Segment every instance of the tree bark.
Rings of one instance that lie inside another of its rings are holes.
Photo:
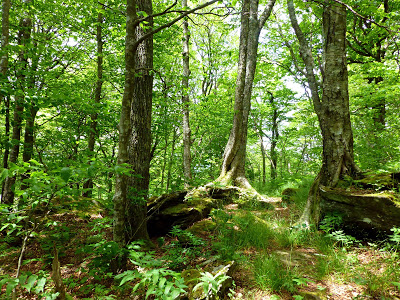
[[[151,135],[152,101],[153,75],[153,39],[150,35],[148,38],[139,44],[135,56],[136,65],[135,68],[135,79],[133,85],[133,96],[131,106],[131,130],[129,144],[129,164],[132,169],[132,175],[128,180],[128,224],[127,232],[129,241],[137,240],[141,239],[145,240],[149,239],[146,226],[147,204],[150,175],[149,171],[151,156]],[[137,10],[145,12],[148,16],[152,15],[152,0],[137,0]],[[151,17],[144,28],[137,26],[135,30],[135,39],[138,40],[144,35],[152,30],[153,22]]]
[[[23,115],[25,96],[25,90],[24,92],[25,84],[26,72],[28,64],[28,58],[26,48],[30,41],[32,25],[31,17],[27,16],[22,18],[19,25],[18,40],[18,45],[22,46],[18,58],[18,69],[17,80],[18,90],[15,96],[15,105],[13,118],[12,143],[9,159],[9,163],[15,163],[17,162],[20,150],[21,134]],[[12,204],[14,199],[14,187],[16,180],[16,176],[8,176],[5,180],[2,193],[2,202],[6,204]]]
[[[97,19],[96,31],[97,51],[97,77],[95,90],[94,97],[95,111],[100,103],[101,99],[103,79],[103,47],[102,32],[103,14],[99,11]],[[96,111],[91,114],[90,119],[91,117],[90,129],[88,139],[88,145],[89,155],[92,156],[93,155],[96,138],[98,135],[97,129],[98,121],[98,115],[97,111]],[[84,197],[91,197],[92,193],[93,185],[93,180],[90,178],[84,183],[83,188],[86,190],[83,194]]]
[[[192,179],[191,164],[191,131],[189,117],[190,110],[189,89],[190,64],[189,51],[189,46],[190,34],[188,26],[188,19],[189,18],[185,17],[183,23],[183,44],[182,61],[183,67],[182,90],[183,119],[183,157],[184,181],[185,188],[189,188]],[[187,0],[182,0],[182,6],[185,7],[187,6]]]
[[[124,91],[122,101],[121,112],[119,126],[119,136],[118,165],[122,167],[126,167],[129,161],[128,150],[129,141],[131,126],[131,120],[130,116],[131,112],[131,104],[134,91],[135,69],[135,55],[137,46],[135,42],[136,41],[135,28],[135,22],[137,18],[136,7],[136,0],[128,0],[126,10],[126,27],[125,50],[125,76]],[[126,215],[127,197],[127,184],[128,176],[123,172],[117,172],[116,171],[115,190],[113,200],[114,205],[113,228],[113,240],[121,246],[125,246],[127,241],[126,230],[125,231],[127,213]]]
[[[226,184],[231,183],[238,186],[246,188],[252,188],[245,175],[245,167],[248,119],[251,103],[251,96],[254,77],[256,68],[258,41],[260,32],[272,10],[275,0],[270,0],[259,20],[258,17],[258,0],[243,0],[241,19],[241,28],[239,50],[239,54],[238,71],[236,83],[234,111],[233,125],[224,153],[221,173],[217,181]]]
[[[272,93],[270,95],[270,102],[272,109],[273,113],[272,114],[272,126],[271,130],[272,132],[270,150],[270,155],[271,159],[270,163],[271,173],[271,179],[275,180],[277,177],[277,171],[278,155],[276,149],[278,142],[279,137],[278,120],[278,111]]]
[[[8,60],[9,35],[9,13],[11,5],[10,0],[2,0],[2,25],[1,42],[0,73],[0,82],[3,82],[2,86],[5,86],[5,82],[7,82]],[[3,91],[0,91],[0,105],[4,96]]]
[[[350,119],[346,54],[346,7],[330,0],[324,1],[323,17],[324,63],[323,72],[322,97],[320,97],[320,87],[314,73],[315,67],[310,48],[298,24],[292,0],[288,0],[288,9],[292,25],[300,44],[300,53],[305,64],[308,82],[312,95],[313,104],[318,117],[323,140],[322,168],[311,187],[306,206],[300,221],[308,225],[313,224],[318,224],[320,217],[320,203],[319,187],[324,186],[334,187],[344,175],[357,176],[360,170],[354,161],[353,148],[353,137]]]

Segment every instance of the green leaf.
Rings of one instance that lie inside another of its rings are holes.
[[[17,278],[13,278],[9,280],[8,279],[8,284],[6,288],[6,295],[9,296],[10,296],[14,288],[18,285],[19,281],[19,279]]]
[[[7,178],[9,173],[8,169],[3,169],[0,175],[0,183],[2,183],[5,179],[6,178]]]
[[[173,290],[171,294],[171,298],[174,299],[178,298],[181,293],[179,290],[175,289],[176,290]]]
[[[160,279],[159,284],[159,289],[162,289],[163,288],[166,281],[166,278],[164,277]]]
[[[131,274],[126,274],[126,276],[122,277],[122,279],[120,285],[121,286],[125,283],[129,281],[131,281],[135,279],[136,279],[136,274],[135,274],[132,272],[129,273]]]
[[[29,293],[33,287],[34,286],[36,281],[38,278],[38,276],[34,274],[30,276],[29,277],[26,283],[27,284],[23,284],[22,287],[26,288],[28,291]]]
[[[46,284],[46,279],[45,277],[41,277],[37,282],[37,284],[35,288],[35,293],[38,293],[36,294],[43,292],[45,284]]]
[[[164,291],[165,294],[169,294],[170,291],[173,286],[173,283],[172,282],[168,282]]]
[[[155,286],[152,286],[147,290],[145,298],[147,299],[152,293],[153,295],[154,289],[155,291]]]
[[[153,285],[156,285],[159,279],[159,274],[160,276],[159,272],[155,272],[153,275]]]
[[[400,292],[400,282],[391,282],[392,284],[393,285],[397,287]]]
[[[72,174],[72,170],[69,167],[65,167],[61,169],[60,174],[61,178],[66,182],[68,182],[68,181]]]
[[[96,175],[96,168],[93,166],[89,166],[87,169],[88,177],[92,178],[93,177]]]

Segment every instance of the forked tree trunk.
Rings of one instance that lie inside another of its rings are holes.
[[[269,17],[273,6],[276,0],[270,0],[259,20],[258,17],[258,0],[243,0],[241,19],[241,28],[239,50],[239,54],[238,71],[236,83],[233,125],[224,153],[221,173],[217,181],[223,184],[232,184],[246,188],[252,188],[246,177],[245,171],[248,117],[250,112],[252,88],[256,68],[258,41],[260,32],[266,21]]]

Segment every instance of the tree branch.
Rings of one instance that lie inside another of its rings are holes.
[[[194,8],[190,10],[186,11],[171,21],[163,25],[159,26],[159,27],[148,32],[137,40],[134,45],[134,48],[137,48],[138,45],[146,39],[155,34],[166,28],[171,26],[188,15],[196,11],[206,7],[213,4],[217,2],[219,0],[212,0]]]

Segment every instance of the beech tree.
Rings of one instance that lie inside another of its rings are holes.
[[[181,15],[167,23],[152,29],[153,16],[151,0],[128,0],[126,10],[125,64],[125,79],[119,127],[119,137],[118,164],[115,187],[115,193],[113,198],[114,206],[114,222],[113,231],[114,241],[123,246],[132,241],[140,239],[148,240],[146,217],[146,201],[148,196],[149,172],[151,153],[151,130],[153,66],[153,47],[152,36],[163,29],[169,27],[194,11],[209,6],[218,0],[212,0],[193,9],[184,11]],[[176,5],[174,4],[161,13],[162,16]],[[147,21],[147,25],[139,26],[143,21]],[[138,17],[140,10],[142,17]],[[126,167],[130,168],[128,173]]]
[[[224,152],[221,173],[217,181],[226,184],[231,182],[235,185],[247,188],[252,188],[245,175],[245,167],[248,119],[250,110],[252,90],[257,61],[257,52],[260,33],[271,12],[276,0],[270,0],[260,16],[258,16],[259,5],[257,0],[243,0],[241,16],[241,26],[239,48],[239,54],[238,69],[236,83],[234,111],[233,126]]]
[[[192,179],[191,164],[191,131],[189,117],[190,110],[189,87],[190,65],[189,48],[190,34],[188,24],[188,20],[186,16],[183,22],[183,35],[182,42],[183,40],[182,63],[183,66],[182,89],[183,121],[183,163],[185,182],[185,188],[188,188]],[[187,0],[182,0],[182,6],[185,7],[187,6]]]
[[[314,109],[318,117],[323,141],[322,166],[319,173],[311,187],[306,206],[300,221],[308,225],[318,223],[320,216],[320,203],[319,188],[323,186],[335,187],[340,179],[347,175],[355,178],[361,171],[354,162],[353,145],[353,136],[350,119],[349,105],[348,82],[346,55],[346,7],[334,1],[325,1],[323,8],[323,42],[323,65],[321,69],[323,83],[319,83],[314,72],[316,68],[311,49],[299,24],[296,17],[294,5],[292,0],[287,1],[290,20],[300,45],[300,53],[306,69],[307,79],[312,98]]]

